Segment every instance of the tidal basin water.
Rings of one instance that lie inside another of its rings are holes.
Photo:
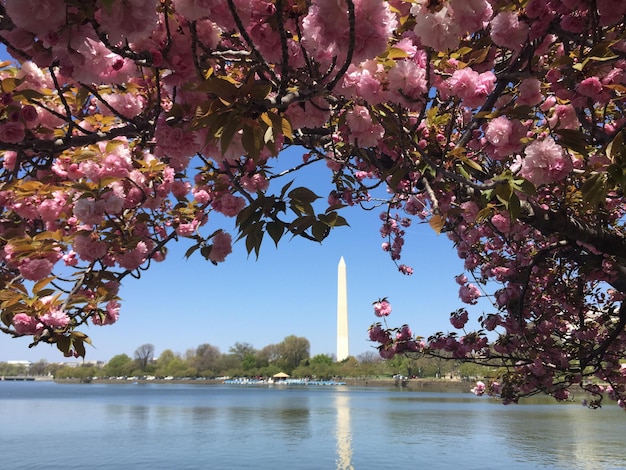
[[[5,470],[26,469],[331,469],[336,470],[405,469],[622,469],[626,468],[626,414],[611,403],[594,412],[576,404],[557,404],[547,401],[506,407],[488,398],[477,398],[470,394],[430,393],[371,388],[333,387],[255,387],[218,385],[132,384],[58,384],[50,382],[0,382],[0,468]]]

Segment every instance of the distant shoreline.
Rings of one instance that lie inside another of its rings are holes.
[[[444,379],[407,379],[403,380],[391,379],[361,379],[348,378],[340,380],[347,386],[368,388],[371,387],[398,388],[417,391],[461,393],[469,392],[473,382]],[[175,379],[171,380],[159,379],[146,380],[146,379],[127,380],[121,379],[93,379],[88,383],[97,384],[127,384],[131,383],[144,384],[178,384],[207,385],[219,385],[223,384],[223,380],[211,379]],[[61,379],[54,381],[61,384],[68,383],[81,383],[80,379]]]

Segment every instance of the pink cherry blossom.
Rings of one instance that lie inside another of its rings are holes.
[[[32,335],[36,334],[39,330],[38,323],[37,319],[29,315],[23,313],[19,313],[13,316],[12,321],[14,327],[17,334],[22,335]]]
[[[459,292],[459,296],[461,300],[465,303],[470,304],[476,304],[478,299],[481,295],[480,291],[476,285],[472,283],[460,286]]]
[[[217,233],[212,239],[212,246],[211,250],[209,254],[209,258],[212,262],[216,263],[225,261],[226,256],[232,252],[232,239],[229,233],[221,231]]]
[[[390,359],[394,357],[398,352],[396,344],[387,344],[379,348],[379,355],[384,359]]]
[[[493,215],[491,219],[491,222],[496,229],[503,233],[508,233],[511,228],[511,224],[510,219],[508,213],[501,213]]]
[[[200,150],[201,145],[199,141],[199,135],[194,132],[188,132],[180,127],[175,127],[167,125],[164,120],[157,123],[157,129],[155,135],[158,145],[157,157],[169,157],[171,167],[178,171],[186,168],[191,156]]]
[[[519,51],[522,47],[528,38],[529,28],[527,24],[519,19],[517,13],[510,11],[504,11],[497,14],[491,22],[491,31],[490,35],[495,44],[514,50]]]
[[[381,83],[382,69],[376,61],[364,61],[357,66],[351,65],[348,70],[342,81],[342,88],[347,96],[365,100],[371,104],[381,103],[387,98]],[[392,76],[398,72],[389,72]],[[328,114],[324,114],[324,118],[328,119]],[[321,109],[328,109],[328,104],[327,106]],[[390,85],[393,93],[394,88]],[[399,78],[395,76],[394,80]]]
[[[19,122],[8,122],[0,126],[0,141],[8,143],[18,143],[24,140],[26,134],[25,129],[23,124]]]
[[[98,225],[104,218],[105,211],[104,209],[104,201],[98,201],[91,197],[89,198],[82,198],[75,202],[73,211],[75,216],[84,223],[92,225]]]
[[[62,310],[58,308],[53,307],[46,313],[40,317],[40,321],[45,327],[58,328],[65,328],[70,322],[70,317]]]
[[[107,244],[104,242],[87,235],[79,235],[74,238],[73,249],[83,260],[90,262],[103,258],[107,252]]]
[[[412,267],[402,264],[398,266],[398,270],[403,274],[407,275],[411,275],[414,273],[414,269]]]
[[[466,32],[473,33],[485,27],[492,16],[493,12],[491,4],[486,0],[450,0],[449,3],[454,15],[455,22]]]
[[[396,62],[395,67],[392,67],[388,73],[389,87],[394,98],[401,103],[412,109],[416,107],[415,101],[422,101],[427,90],[426,70],[413,60],[403,60]]]
[[[104,101],[118,113],[125,117],[132,118],[138,115],[143,111],[146,104],[145,98],[141,96],[131,94],[103,93],[101,96],[103,97]],[[105,115],[113,115],[108,106],[104,106],[101,112]]]
[[[553,138],[549,137],[540,141],[535,141],[526,147],[524,151],[525,156],[522,162],[520,174],[531,182],[537,186],[548,183],[561,180],[566,177],[573,168],[572,160],[554,140]]]
[[[415,3],[411,9],[411,12],[415,18],[416,23],[414,32],[424,46],[432,47],[435,51],[443,51],[457,47],[461,33],[461,29],[453,17],[452,9],[448,6],[443,6],[439,11],[435,12],[430,11],[425,5]]]
[[[63,255],[62,259],[65,265],[68,266],[76,266],[78,263],[77,253],[72,250],[72,251],[68,252],[67,254]]]
[[[190,20],[197,20],[205,17],[216,16],[215,11],[223,10],[223,2],[219,0],[173,0],[173,4],[176,11]]]
[[[451,314],[450,318],[450,322],[454,328],[458,329],[462,329],[466,324],[469,318],[468,313],[465,309],[461,309],[456,311]]]
[[[374,123],[367,108],[363,106],[356,105],[352,110],[348,111],[346,118],[346,123],[350,129],[351,133],[350,139],[363,147],[373,147],[377,145],[379,140],[383,138],[384,132],[382,125]]]
[[[487,315],[483,321],[483,325],[486,330],[488,331],[492,331],[500,324],[501,320],[500,316],[493,314],[489,314],[491,315]]]
[[[114,2],[106,6],[102,6],[97,16],[103,30],[107,32],[111,42],[115,44],[126,40],[131,42],[146,38],[150,34],[153,29],[157,19],[157,11],[156,7],[159,3],[155,0],[126,0],[124,1]]]
[[[254,193],[258,191],[262,191],[266,190],[269,185],[269,181],[260,173],[257,173],[250,176],[243,176],[240,181],[242,186],[246,191]]]
[[[565,105],[559,104],[555,106],[553,114],[548,119],[549,124],[554,128],[563,129],[578,129],[581,125],[576,113],[576,111],[572,105]]]
[[[392,310],[390,303],[387,300],[383,299],[373,303],[374,311],[377,317],[384,317],[389,316]]]
[[[368,331],[369,339],[372,341],[378,342],[382,344],[385,344],[391,340],[389,333],[379,324],[375,324],[370,327]]]
[[[115,301],[109,301],[106,306],[105,312],[98,312],[94,313],[91,317],[92,323],[95,325],[101,325],[101,326],[113,324],[118,320],[119,316],[120,306],[119,302]]]
[[[57,31],[65,24],[66,16],[66,5],[64,0],[21,0],[17,1],[6,1],[5,7],[13,22],[18,26],[34,33],[40,36],[46,36],[53,31]]]
[[[480,74],[468,67],[455,71],[447,82],[451,93],[463,100],[463,105],[472,108],[476,108],[483,104],[486,98],[495,88],[495,75],[491,72],[485,72]]]
[[[499,116],[488,123],[485,132],[486,141],[492,145],[484,150],[492,157],[497,160],[502,160],[521,151],[523,146],[522,139],[526,137],[527,129],[518,119],[510,120],[505,116]]]
[[[603,85],[598,77],[589,77],[580,82],[576,87],[576,91],[582,95],[587,97],[594,98],[598,97],[603,91]]]
[[[223,193],[212,202],[211,204],[215,210],[227,216],[232,217],[236,216],[245,206],[245,200],[241,197],[235,196],[229,193]]]
[[[94,83],[98,84],[103,83],[121,83],[127,80],[134,71],[132,62],[126,60],[117,54],[114,53],[103,44],[94,38],[86,35],[76,47],[77,54],[70,55],[68,59],[73,69],[73,77],[78,81],[89,84]]]
[[[3,168],[10,171],[14,170],[17,163],[17,153],[13,151],[7,151],[2,154],[2,164]]]
[[[541,91],[541,83],[538,79],[534,78],[523,79],[519,88],[519,96],[517,100],[517,105],[528,105],[532,106],[540,104],[543,100],[544,97]]]
[[[35,259],[25,258],[19,265],[18,269],[23,277],[28,280],[37,281],[45,278],[51,274],[54,265],[48,258],[39,258]]]
[[[303,21],[303,42],[306,48],[312,51],[316,58],[321,61],[331,61],[333,56],[345,58],[346,48],[350,40],[346,34],[348,22],[347,7],[343,0],[329,2],[320,0],[313,0],[307,15]],[[356,36],[355,48],[353,52],[353,62],[358,63],[370,59],[383,52],[397,23],[395,16],[390,10],[388,3],[377,0],[354,0]]]
[[[118,264],[122,267],[128,270],[133,270],[138,268],[142,264],[146,261],[149,251],[147,244],[143,241],[139,241],[135,247],[116,257]]]
[[[484,395],[486,387],[485,383],[481,381],[477,381],[475,386],[471,389],[471,392],[478,396],[480,396]]]
[[[413,339],[413,335],[412,331],[408,325],[406,324],[405,324],[397,331],[395,339],[398,345],[401,343],[406,343],[412,340]]]
[[[620,0],[596,0],[596,5],[601,21],[601,25],[610,25],[618,22],[626,13],[626,4]]]

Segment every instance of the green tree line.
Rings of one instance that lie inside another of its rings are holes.
[[[0,363],[0,375],[52,375],[57,379],[71,379],[89,380],[95,377],[141,377],[152,376],[158,378],[171,377],[180,378],[251,377],[268,377],[282,371],[298,378],[309,377],[317,379],[344,378],[388,378],[395,375],[424,378],[473,378],[493,375],[493,371],[487,370],[481,366],[418,355],[412,357],[397,356],[390,360],[384,360],[373,350],[336,362],[332,356],[325,354],[310,355],[310,344],[307,338],[292,335],[285,337],[280,343],[268,345],[259,350],[249,343],[237,342],[224,354],[217,347],[206,343],[187,350],[183,355],[166,348],[157,358],[153,344],[143,344],[136,349],[132,357],[126,354],[115,355],[103,366],[86,363],[80,366],[51,364],[41,361],[29,366]]]

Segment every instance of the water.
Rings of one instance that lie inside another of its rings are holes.
[[[623,436],[626,429],[626,414],[612,404],[594,412],[574,404],[566,405],[543,402],[505,407],[491,400],[466,394],[448,394],[342,387],[263,388],[215,385],[104,384],[74,385],[36,382],[0,382],[0,468],[7,470],[28,469],[231,469],[356,470],[402,468],[447,469],[533,469],[602,470],[626,468]]]

